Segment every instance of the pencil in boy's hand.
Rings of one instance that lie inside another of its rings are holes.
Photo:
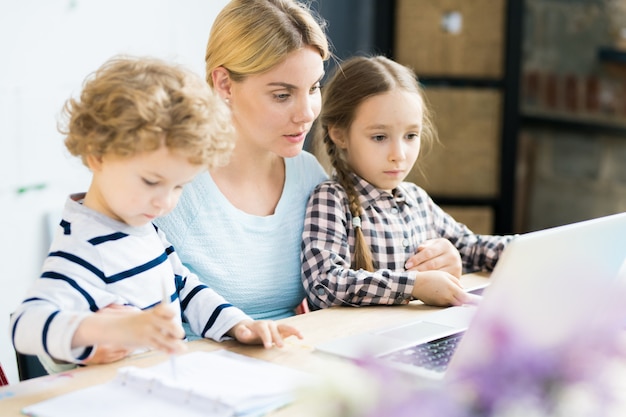
[[[171,302],[171,298],[167,288],[167,281],[164,280],[162,283],[162,301],[161,303],[166,306],[170,304]],[[175,354],[170,354],[170,360],[173,379],[177,379],[176,364]]]

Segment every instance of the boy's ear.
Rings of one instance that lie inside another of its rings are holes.
[[[346,149],[346,134],[345,129],[337,127],[333,125],[328,127],[328,133],[332,141],[341,149]]]
[[[212,70],[211,74],[213,85],[214,90],[224,99],[230,99],[231,93],[231,87],[232,81],[229,73],[227,69],[221,66]]]
[[[90,154],[86,156],[86,164],[90,170],[90,171],[95,172],[99,171],[101,169],[102,165],[102,156],[92,155],[94,154]]]

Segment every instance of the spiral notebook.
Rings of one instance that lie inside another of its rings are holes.
[[[113,417],[129,416],[136,417],[166,417],[183,415],[187,417],[261,416],[293,401],[295,390],[304,385],[313,383],[312,375],[286,367],[223,350],[211,352],[195,352],[176,356],[175,369],[169,361],[148,368],[128,367],[120,368],[116,377],[112,381],[66,394],[25,407],[22,411],[25,415],[37,417]]]

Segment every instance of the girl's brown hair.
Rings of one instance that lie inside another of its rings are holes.
[[[426,146],[436,140],[436,133],[423,91],[414,72],[410,69],[383,56],[364,57],[364,56],[349,58],[338,68],[322,90],[322,109],[316,124],[314,143],[314,151],[324,143],[330,165],[334,169],[337,180],[346,192],[355,231],[355,252],[352,264],[353,269],[375,270],[371,251],[364,238],[360,219],[363,211],[350,174],[352,170],[346,161],[345,152],[334,143],[329,134],[329,128],[338,128],[347,132],[355,118],[356,110],[363,101],[373,96],[397,89],[418,94],[422,101],[423,113],[422,129],[420,133],[420,139]]]

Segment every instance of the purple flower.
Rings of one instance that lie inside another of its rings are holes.
[[[441,384],[419,385],[410,376],[400,373],[380,360],[369,357],[360,359],[354,363],[375,381],[378,390],[374,405],[358,417],[440,417],[496,417],[500,415],[519,415],[520,410],[528,411],[527,415],[546,416],[562,415],[565,398],[582,392],[594,399],[592,415],[605,415],[612,401],[611,392],[602,370],[608,368],[615,359],[624,360],[626,353],[621,339],[626,322],[625,291],[607,286],[589,294],[590,299],[603,300],[602,308],[584,323],[585,330],[541,347],[526,340],[523,334],[502,316],[492,315],[472,324],[484,328],[484,355],[457,372],[455,379],[446,379]]]
[[[368,413],[364,417],[427,417],[470,417],[464,405],[446,391],[442,389],[428,388],[416,390],[398,401],[392,401],[388,402],[383,400],[375,409]]]

